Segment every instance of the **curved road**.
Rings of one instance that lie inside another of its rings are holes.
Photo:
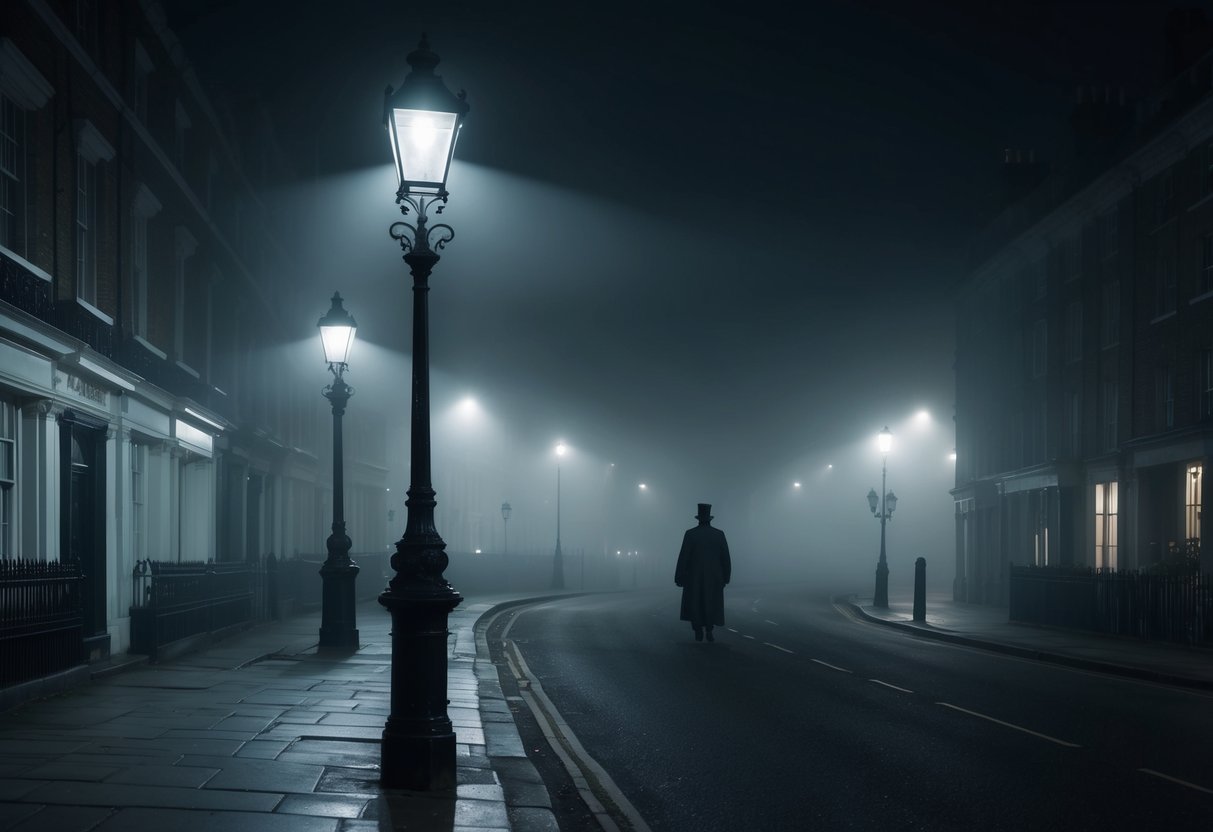
[[[814,829],[1039,830],[1208,829],[1213,817],[1213,696],[1062,668],[930,641],[855,620],[834,607],[820,589],[783,586],[726,589],[727,629],[717,628],[717,643],[695,643],[689,626],[677,620],[678,590],[571,597],[524,608],[513,615],[508,634],[568,725],[654,830],[801,830]]]

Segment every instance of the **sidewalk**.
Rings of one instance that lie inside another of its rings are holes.
[[[451,832],[458,830],[558,830],[545,786],[527,758],[482,636],[479,651],[474,625],[490,608],[513,597],[465,598],[449,617],[448,710],[456,731],[458,788],[455,796],[383,791],[378,785],[379,741],[388,708],[390,665],[390,616],[376,601],[358,607],[361,648],[355,655],[334,659],[315,655],[320,613],[261,624],[199,652],[159,665],[140,664],[59,695],[0,713],[0,828],[17,832],[212,832],[332,832],[400,829]]]
[[[926,622],[913,622],[911,594],[891,592],[887,610],[873,607],[871,598],[858,599],[854,596],[844,599],[855,613],[867,620],[911,632],[917,635],[1077,668],[1204,690],[1213,690],[1213,650],[1175,644],[1072,630],[1008,622],[1006,608],[957,603],[947,594],[928,594],[926,601]]]

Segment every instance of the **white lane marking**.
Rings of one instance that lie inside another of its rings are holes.
[[[731,628],[726,628],[728,631],[736,634],[739,632],[735,629]]]
[[[763,642],[764,645],[768,646],[773,648],[790,654],[794,654],[794,651],[772,643],[767,642]]]
[[[913,691],[875,678],[868,679],[868,681],[902,692],[909,694],[913,694]]]
[[[765,622],[774,626],[779,626],[777,622],[768,619],[764,619]]]
[[[755,638],[756,637],[750,635],[742,634],[744,638],[754,640]]]
[[[1213,794],[1213,790],[1167,775],[1157,771],[1145,768],[1139,768],[1138,771],[1178,784],[1209,794]]]
[[[811,659],[811,661],[840,672],[848,673],[852,673],[853,671],[828,663],[819,659]]]
[[[1080,745],[1061,740],[996,718],[944,702],[937,702],[936,704],[1002,725],[1069,748],[1080,748]]]

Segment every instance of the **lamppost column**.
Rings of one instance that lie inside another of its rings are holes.
[[[879,558],[876,570],[876,580],[873,606],[879,608],[888,608],[888,569],[886,555],[886,525],[889,514],[886,506],[887,484],[887,454],[882,459],[882,485],[880,503],[880,523],[881,533]]]
[[[342,418],[353,389],[344,382],[342,364],[334,367],[334,381],[323,393],[332,405],[333,423],[333,519],[330,535],[327,540],[327,558],[319,571],[322,581],[322,620],[319,635],[319,649],[328,652],[351,652],[357,650],[359,635],[356,625],[355,581],[360,569],[348,556],[353,543],[347,534],[344,515],[343,478],[343,441]]]
[[[561,590],[565,588],[562,551],[561,544],[561,468],[557,462],[556,505],[556,541],[553,565],[553,576],[552,585],[553,589]]]
[[[456,786],[455,735],[447,711],[447,617],[463,598],[442,576],[449,560],[434,523],[435,495],[431,480],[428,332],[428,278],[440,256],[420,244],[403,256],[413,276],[413,333],[410,486],[408,491],[406,529],[391,560],[395,575],[378,600],[392,614],[392,654],[390,712],[382,736],[381,781],[385,787],[421,790],[451,790]]]

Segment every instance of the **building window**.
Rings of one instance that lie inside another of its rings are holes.
[[[1040,377],[1046,374],[1047,370],[1047,320],[1039,319],[1034,323],[1032,337],[1032,377]]]
[[[1213,349],[1207,348],[1201,351],[1198,384],[1198,395],[1200,414],[1202,419],[1213,417]]]
[[[1113,450],[1117,447],[1118,437],[1117,429],[1118,407],[1118,383],[1114,381],[1104,381],[1102,389],[1103,396],[1102,407],[1102,446],[1104,450]]]
[[[131,329],[133,334],[146,339],[148,335],[148,314],[150,285],[149,268],[149,227],[152,219],[161,209],[160,203],[145,185],[138,185],[131,209]]]
[[[14,497],[16,474],[16,408],[14,404],[0,400],[0,558],[11,558],[16,556],[14,545]]]
[[[1115,346],[1119,343],[1120,317],[1120,292],[1118,279],[1107,283],[1102,287],[1101,306],[1101,318],[1100,322],[1101,336],[1100,342],[1103,349]]]
[[[1065,335],[1064,356],[1067,363],[1078,362],[1082,357],[1082,304],[1078,300],[1067,304],[1065,318]]]
[[[186,228],[179,226],[176,230],[174,265],[175,338],[174,349],[177,360],[186,361],[185,351],[187,342],[187,330],[198,326],[196,315],[203,314],[205,310],[189,309],[187,315],[187,262],[193,255],[197,246],[196,240]]]
[[[1059,265],[1061,276],[1063,282],[1070,282],[1079,278],[1081,274],[1081,233],[1064,241],[1061,245],[1059,251]]]
[[[1155,225],[1161,225],[1170,220],[1175,214],[1175,186],[1173,170],[1169,169],[1161,174],[1155,184]]]
[[[1095,565],[1098,570],[1113,570],[1117,569],[1118,537],[1117,519],[1118,515],[1118,482],[1113,481],[1105,483],[1096,483],[1095,488]]]
[[[140,43],[136,41],[134,49],[134,62],[131,93],[131,106],[141,123],[147,124],[150,77],[154,67],[149,55]]]
[[[1156,425],[1158,430],[1168,430],[1174,428],[1174,372],[1172,366],[1165,366],[1158,369],[1156,375]]]
[[[96,199],[97,177],[96,165],[81,154],[77,158],[76,195],[76,267],[77,297],[95,306],[97,302],[96,248]]]
[[[1205,294],[1213,291],[1213,234],[1203,236],[1201,244],[1201,263],[1198,284],[1198,294]]]
[[[146,473],[147,471],[148,445],[132,442],[130,449],[131,455],[130,478],[131,520],[131,551],[135,561],[147,559]]]
[[[1171,257],[1164,255],[1157,259],[1155,267],[1155,317],[1169,314],[1175,311],[1177,294],[1175,260]]]
[[[1119,243],[1118,212],[1114,209],[1098,219],[1099,254],[1102,259],[1106,260],[1115,257],[1118,253]]]
[[[1081,457],[1082,451],[1081,397],[1077,390],[1070,391],[1067,417],[1068,425],[1069,449],[1072,456],[1076,458]]]
[[[26,141],[26,113],[7,97],[0,94],[0,245],[23,257],[28,255],[26,220],[27,214],[25,157]]]
[[[180,102],[177,102],[175,111],[174,128],[174,161],[181,172],[185,173],[187,134],[191,124],[188,114]]]
[[[1203,464],[1189,464],[1187,468],[1185,506],[1185,539],[1191,540],[1201,538]]]

